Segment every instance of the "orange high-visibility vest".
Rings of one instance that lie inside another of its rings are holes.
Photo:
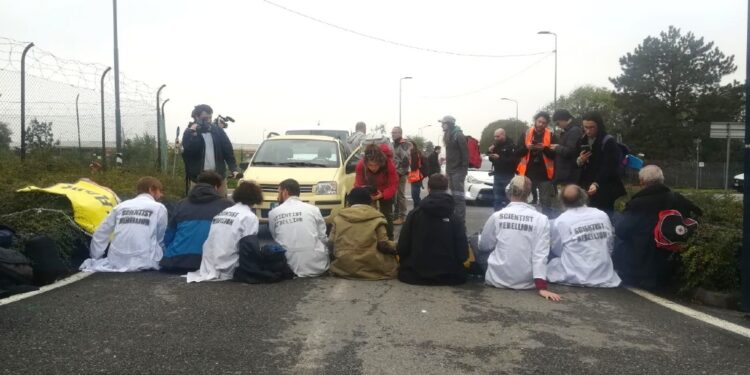
[[[526,175],[527,168],[530,158],[531,150],[529,150],[525,156],[521,160],[518,165],[517,170],[518,174],[524,176]],[[547,177],[552,181],[554,174],[554,161],[542,153],[543,158],[545,166]],[[547,147],[551,146],[551,131],[545,127],[543,138],[543,145]],[[525,145],[528,147],[532,143],[533,139],[534,127],[527,132],[525,139]]]

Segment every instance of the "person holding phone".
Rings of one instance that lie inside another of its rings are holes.
[[[387,224],[386,226],[388,238],[392,241],[394,239],[393,228],[393,206],[399,180],[393,160],[392,152],[387,144],[369,144],[365,147],[364,154],[364,158],[358,162],[356,166],[354,187],[370,187],[372,201],[377,202],[380,212],[385,216]]]
[[[521,159],[516,170],[519,175],[528,177],[532,182],[531,192],[534,198],[532,204],[540,203],[544,214],[551,214],[556,191],[552,183],[555,171],[554,159],[556,154],[551,145],[558,143],[557,136],[552,133],[548,127],[550,120],[550,114],[543,111],[534,115],[534,126],[521,136],[518,143],[518,155]]]
[[[626,194],[624,185],[619,175],[618,144],[614,137],[607,134],[602,116],[597,112],[588,112],[582,119],[584,136],[578,142],[578,151],[577,165],[582,169],[578,185],[587,191],[590,201],[589,206],[605,211],[611,217],[614,211],[614,203],[620,197]]]

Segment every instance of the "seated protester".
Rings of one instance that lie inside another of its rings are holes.
[[[409,213],[401,230],[398,243],[400,262],[398,277],[400,281],[411,284],[424,285],[454,285],[461,284],[466,281],[467,273],[464,263],[468,257],[468,244],[465,227],[462,220],[454,213],[454,201],[453,196],[447,193],[448,185],[447,176],[437,173],[429,176],[428,189],[428,195],[420,202],[419,206]]]
[[[327,246],[326,224],[318,207],[302,202],[299,198],[300,190],[299,183],[293,179],[288,179],[281,182],[278,189],[278,199],[281,204],[269,212],[268,219],[270,232],[274,240],[284,248],[288,264],[297,277],[319,276],[327,271],[329,267],[329,257]]]
[[[158,271],[163,252],[163,242],[168,221],[166,207],[157,201],[161,198],[163,188],[161,183],[158,179],[151,177],[142,177],[137,183],[136,188],[138,195],[134,198],[123,202],[115,206],[93,234],[90,246],[90,257],[81,264],[80,269],[85,272],[130,272],[154,269]],[[106,250],[107,257],[103,258]]]
[[[603,287],[607,288],[620,286],[621,280],[614,271],[610,255],[613,249],[614,237],[614,231],[609,218],[606,213],[600,210],[586,206],[588,201],[586,191],[576,185],[568,185],[564,189],[560,198],[566,211],[557,218],[551,225],[551,252],[555,257],[550,260],[547,266],[547,280],[554,283],[592,287]]]
[[[165,236],[165,250],[164,255],[160,262],[161,270],[166,271],[183,273],[197,270],[201,264],[203,244],[207,239],[212,220],[220,212],[233,205],[231,201],[221,196],[219,190],[223,183],[221,176],[214,172],[204,171],[198,175],[196,184],[191,190],[187,197],[179,202],[170,217]]]
[[[669,259],[672,252],[657,248],[654,236],[654,229],[658,223],[659,211],[673,209],[678,211],[686,218],[694,218],[701,215],[703,211],[679,193],[671,191],[664,183],[664,176],[662,171],[658,166],[650,165],[640,170],[639,179],[643,188],[632,196],[621,216],[615,219],[615,242],[613,256],[614,267],[624,284],[650,289],[662,287],[671,277],[671,267]]]
[[[531,192],[532,182],[527,176],[515,176],[506,187],[506,192],[511,202],[508,206],[490,216],[482,231],[479,247],[479,252],[491,252],[487,260],[487,270],[484,281],[489,285],[497,287],[515,289],[528,289],[536,287],[541,297],[559,302],[560,296],[547,290],[546,273],[550,242],[550,226],[547,217],[526,202]]]
[[[259,227],[259,220],[253,212],[252,206],[261,203],[263,199],[262,192],[259,186],[251,182],[246,181],[239,184],[232,194],[232,200],[237,203],[222,211],[213,218],[207,239],[203,245],[202,254],[202,259],[199,270],[187,273],[187,282],[220,281],[232,279],[239,262],[239,252],[249,250],[259,250],[259,244],[257,236]]]
[[[395,244],[388,240],[385,216],[371,205],[370,189],[362,187],[352,189],[348,196],[348,207],[342,209],[334,219],[328,243],[332,246],[335,257],[330,268],[333,274],[340,277],[355,279],[377,280],[392,279],[396,277],[398,265],[396,258]]]

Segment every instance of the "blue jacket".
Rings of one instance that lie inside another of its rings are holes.
[[[220,196],[215,188],[207,184],[200,183],[195,185],[187,197],[179,202],[170,217],[165,236],[165,251],[159,266],[168,270],[193,271],[200,268],[203,244],[207,239],[212,220],[220,212],[233,205],[231,201]]]
[[[196,182],[197,176],[203,171],[203,167],[205,156],[205,142],[201,134],[194,130],[187,128],[183,136],[183,160],[185,164],[186,176],[191,181]],[[210,125],[210,133],[213,139],[214,149],[214,154],[216,166],[215,172],[226,178],[226,164],[230,171],[238,171],[233,149],[232,145],[223,129],[214,125]]]

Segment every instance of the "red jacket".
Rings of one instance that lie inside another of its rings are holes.
[[[360,160],[356,166],[354,187],[373,186],[383,194],[383,200],[390,200],[394,198],[399,180],[393,160],[393,154],[388,145],[383,144],[379,146],[385,154],[387,158],[386,166],[381,168],[377,173],[372,173],[366,168],[364,159]]]

